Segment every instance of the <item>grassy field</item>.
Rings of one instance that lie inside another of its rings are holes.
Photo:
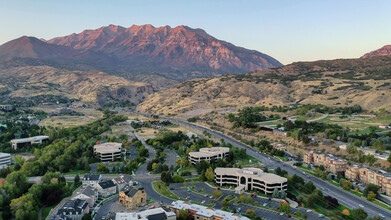
[[[153,187],[159,194],[167,197],[173,199],[178,200],[179,198],[179,197],[172,193],[163,182],[153,182]]]
[[[337,115],[335,116],[329,116],[323,119],[318,121],[318,122],[331,124],[337,124],[343,127],[349,127],[350,129],[359,130],[365,130],[372,126],[378,127],[380,125],[387,125],[391,123],[391,117],[383,116],[373,117],[375,118],[360,116],[354,116],[354,115],[343,118]]]
[[[76,111],[84,114],[84,116],[54,116],[43,120],[41,123],[43,126],[62,127],[72,127],[79,126],[91,123],[103,117],[103,113],[94,109],[73,109]],[[41,109],[43,108],[39,109],[42,110],[51,111],[48,109]]]

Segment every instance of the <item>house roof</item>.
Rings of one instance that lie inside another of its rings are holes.
[[[107,180],[109,181],[106,181],[98,183],[102,189],[106,189],[109,188],[114,187],[116,186],[112,180]]]
[[[76,199],[74,200],[67,200],[62,207],[58,210],[58,214],[61,215],[70,215],[72,212],[72,215],[76,213],[76,212],[80,214],[87,208],[88,204],[89,203],[85,200],[80,199]]]
[[[124,187],[121,191],[123,191],[127,196],[132,197],[139,191],[145,189],[142,187],[136,187],[128,186],[128,185]]]
[[[82,191],[82,195],[83,194],[90,197],[95,195],[96,191],[95,188],[91,187],[93,186],[88,186]]]
[[[83,178],[83,180],[98,181],[101,177],[101,175],[99,174],[85,174]]]

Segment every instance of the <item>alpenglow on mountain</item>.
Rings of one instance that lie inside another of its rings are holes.
[[[267,55],[254,50],[249,50],[215,38],[211,36],[201,29],[195,29],[185,26],[178,26],[174,28],[167,26],[154,28],[152,25],[134,25],[128,28],[114,25],[110,25],[93,30],[86,30],[80,33],[52,39],[47,41],[48,43],[71,47],[81,52],[91,51],[98,52],[110,57],[122,66],[126,71],[157,72],[206,72],[229,73],[242,73],[262,69],[283,66],[280,62],[273,58]]]

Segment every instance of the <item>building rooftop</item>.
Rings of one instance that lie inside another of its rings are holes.
[[[96,181],[100,180],[101,176],[100,174],[85,174],[83,178],[83,180]]]
[[[347,160],[340,158],[334,156],[330,154],[326,154],[319,152],[310,151],[309,153],[311,154],[315,154],[322,155],[332,160],[340,162],[347,162]]]
[[[91,186],[87,186],[81,193],[85,195],[90,197],[95,195],[96,191],[96,190],[95,188]]]
[[[116,186],[112,180],[107,180],[109,181],[106,181],[98,183],[102,189],[106,189],[109,188],[114,187]]]
[[[99,145],[94,145],[94,151],[100,153],[104,154],[105,153],[114,153],[121,152],[122,144],[123,143],[119,143],[107,142],[108,143],[97,144]]]
[[[287,182],[287,178],[281,177],[275,174],[270,173],[266,173],[262,170],[258,168],[241,168],[243,169],[237,168],[215,168],[215,173],[219,175],[243,175],[248,177],[261,179],[268,182],[269,183],[283,183]]]
[[[58,214],[61,215],[72,215],[77,213],[80,214],[87,208],[88,204],[89,203],[85,200],[77,199],[73,200],[67,200],[62,207],[58,210]]]
[[[198,151],[200,152],[191,152],[190,151],[189,156],[194,157],[208,157],[220,154],[229,152],[229,148],[225,147],[213,147],[211,148],[202,148]]]
[[[378,170],[364,166],[360,165],[351,165],[352,168],[358,169],[362,168],[376,173],[385,177],[388,179],[391,179],[391,174],[386,172],[387,171],[382,170]]]
[[[242,216],[238,214],[228,212],[221,210],[195,204],[189,203],[190,202],[185,202],[181,200],[177,200],[177,201],[172,202],[171,206],[176,209],[179,210],[183,209],[195,211],[197,215],[199,215],[210,218],[214,216],[219,217],[225,220],[249,220],[249,218]]]
[[[116,215],[115,219],[118,220],[165,220],[169,217],[172,216],[176,216],[175,213],[171,212],[169,212],[160,207],[158,208],[150,209],[143,211],[136,213],[138,212],[133,212],[129,213],[125,212],[117,212]]]
[[[35,141],[47,139],[49,139],[49,136],[33,136],[35,137],[23,138],[19,139],[15,139],[11,140],[11,142],[16,143],[23,143]]]
[[[12,155],[8,153],[4,153],[0,152],[0,157],[9,157]]]

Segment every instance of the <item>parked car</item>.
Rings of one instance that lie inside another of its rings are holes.
[[[280,216],[283,216],[285,214],[282,212],[281,211]]]
[[[204,200],[200,203],[205,204],[206,201]]]
[[[265,208],[268,204],[267,203],[263,203],[263,205]]]
[[[212,199],[215,197],[211,196],[208,198]]]
[[[191,192],[191,189],[187,189],[188,192]]]
[[[312,212],[312,210],[308,209],[305,211],[308,213]]]
[[[240,212],[241,211],[241,207],[240,206],[237,210],[237,212]]]
[[[319,214],[318,216],[319,218],[323,218],[324,216],[324,214]]]
[[[361,204],[359,204],[360,209],[361,208],[363,208],[365,207]]]
[[[291,218],[291,215],[287,215],[287,218]]]

